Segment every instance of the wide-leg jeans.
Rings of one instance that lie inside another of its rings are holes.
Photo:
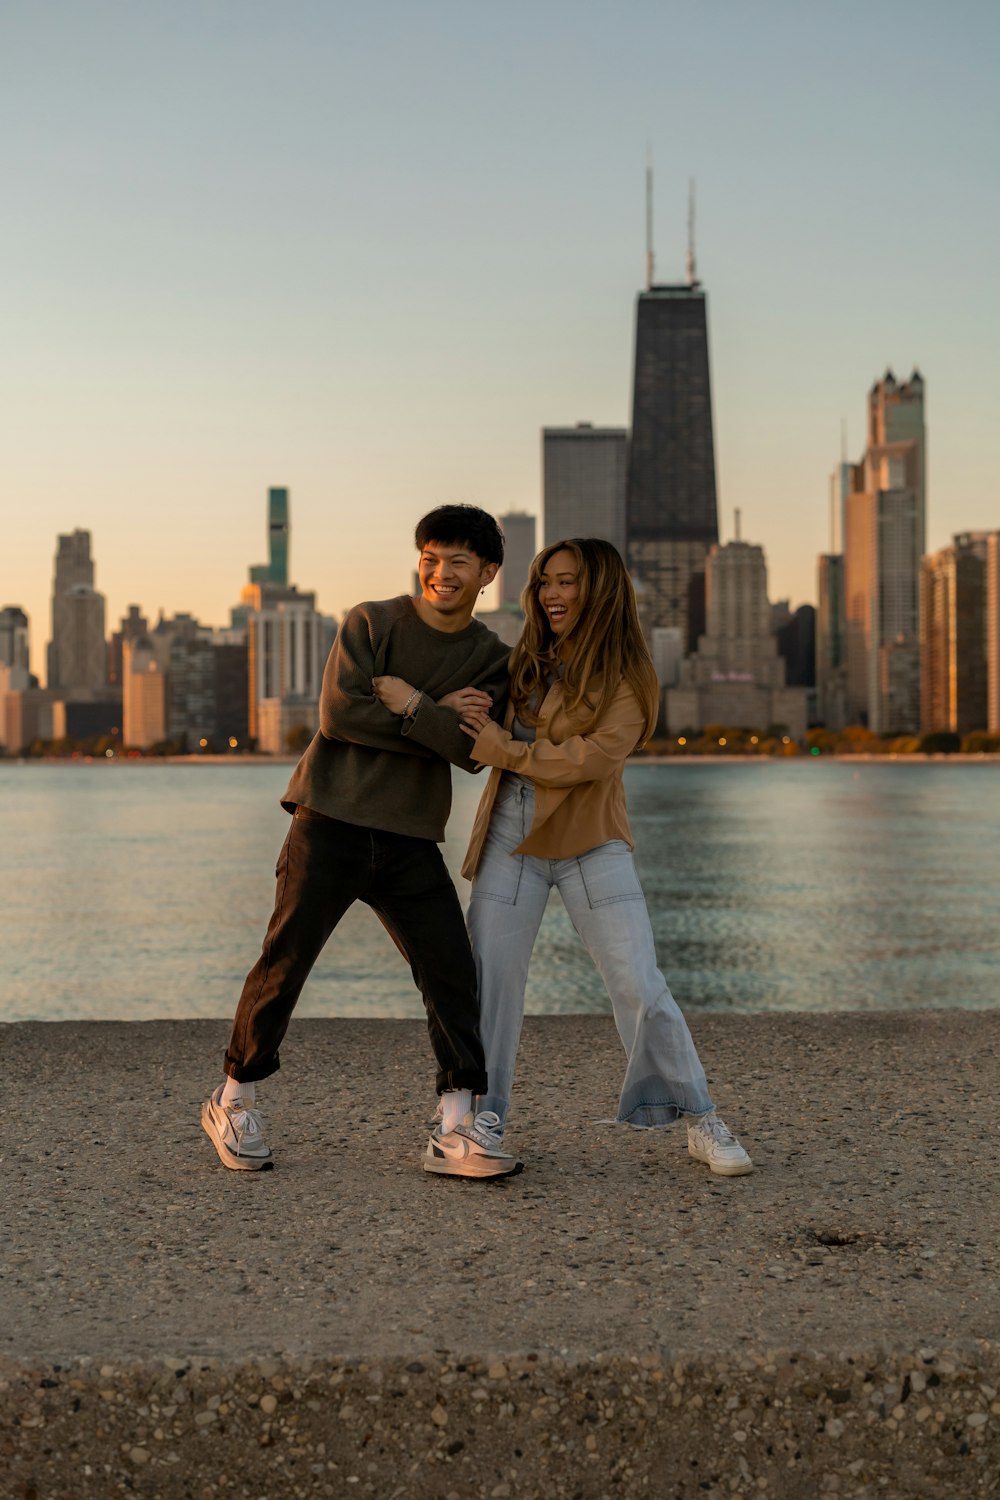
[[[686,1022],[657,965],[653,933],[631,851],[624,841],[607,842],[576,858],[550,859],[512,853],[527,835],[533,819],[534,790],[530,783],[508,776],[501,783],[480,865],[473,883],[468,918],[479,985],[480,1023],[490,1090],[479,1105],[506,1120],[522,1023],[529,960],[551,888],[558,888],[573,925],[604,980],[627,1061],[618,1107],[617,1120],[640,1126],[665,1126],[684,1114],[701,1115],[713,1109],[705,1075]]]
[[[326,941],[354,900],[363,901],[375,912],[408,962],[424,1001],[431,1043],[438,1064],[437,1091],[467,1088],[480,1095],[487,1085],[478,1021],[475,971],[461,905],[438,845],[432,841],[349,824],[298,806],[277,862],[275,904],[259,958],[247,977],[238,1006],[225,1059],[225,1073],[240,1081],[261,1080],[279,1069],[279,1048],[302,988]]]

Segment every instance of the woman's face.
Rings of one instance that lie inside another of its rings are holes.
[[[542,574],[538,589],[539,603],[554,634],[558,637],[565,636],[579,617],[579,592],[578,565],[573,553],[562,548],[550,557]]]

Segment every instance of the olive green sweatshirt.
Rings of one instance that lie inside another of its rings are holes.
[[[451,763],[473,773],[479,768],[469,755],[474,741],[461,730],[459,714],[435,701],[455,690],[474,685],[493,695],[492,716],[502,719],[506,701],[508,647],[477,620],[455,634],[435,630],[420,618],[413,599],[403,596],[386,601],[362,603],[347,612],[325,667],[320,704],[320,728],[295,769],[281,804],[291,812],[297,804],[351,824],[442,842],[451,804]],[[385,708],[373,695],[372,678],[381,675],[396,675],[424,693],[415,714],[405,719]]]

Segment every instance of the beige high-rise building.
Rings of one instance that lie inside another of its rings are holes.
[[[988,714],[986,606],[987,598],[987,532],[956,534],[951,545],[921,559],[921,727],[925,732],[946,731],[961,734],[986,727]]]
[[[123,742],[126,749],[147,749],[167,739],[166,675],[155,644],[150,636],[141,636],[124,642],[122,664],[123,714],[122,720]]]
[[[849,721],[865,723],[876,733],[916,733],[919,727],[919,575],[924,546],[926,498],[925,493],[924,381],[917,371],[901,386],[890,372],[870,390],[868,401],[868,444],[862,463],[853,467],[853,485],[844,503],[844,590],[846,669],[846,715]]]
[[[791,738],[804,739],[807,726],[807,689],[786,687],[785,665],[772,630],[765,557],[762,547],[737,540],[709,548],[706,566],[706,633],[699,638],[697,652],[681,664],[679,685],[665,692],[665,714],[669,733],[719,724],[764,730],[780,724]]]
[[[52,635],[48,650],[48,688],[63,690],[102,690],[107,684],[107,651],[105,639],[105,599],[94,588],[94,566],[90,551],[90,532],[76,529],[72,534],[58,536],[52,595]]]
[[[247,620],[249,663],[249,736],[256,741],[261,738],[259,706],[264,700],[294,700],[297,714],[296,723],[316,722],[324,667],[322,618],[315,608],[315,594],[302,592],[296,588],[257,583],[247,585],[242,592],[242,601],[249,609]],[[268,715],[268,724],[283,724],[280,712],[271,708]],[[269,741],[270,754],[285,749]]]

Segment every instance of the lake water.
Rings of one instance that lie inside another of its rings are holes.
[[[1000,766],[991,764],[768,762],[631,765],[625,773],[638,855],[662,968],[685,1010],[827,1010],[904,1007],[994,1007],[1000,999]],[[230,1016],[272,910],[274,862],[289,821],[277,803],[291,769],[286,765],[165,765],[134,763],[115,765],[0,764],[0,1019],[139,1019]],[[407,970],[373,915],[358,905],[336,931],[302,996],[300,1015],[419,1017],[423,1011]],[[554,894],[533,958],[527,1009],[540,1013],[606,1012],[605,993]],[[446,858],[457,875],[482,782],[458,774]]]

